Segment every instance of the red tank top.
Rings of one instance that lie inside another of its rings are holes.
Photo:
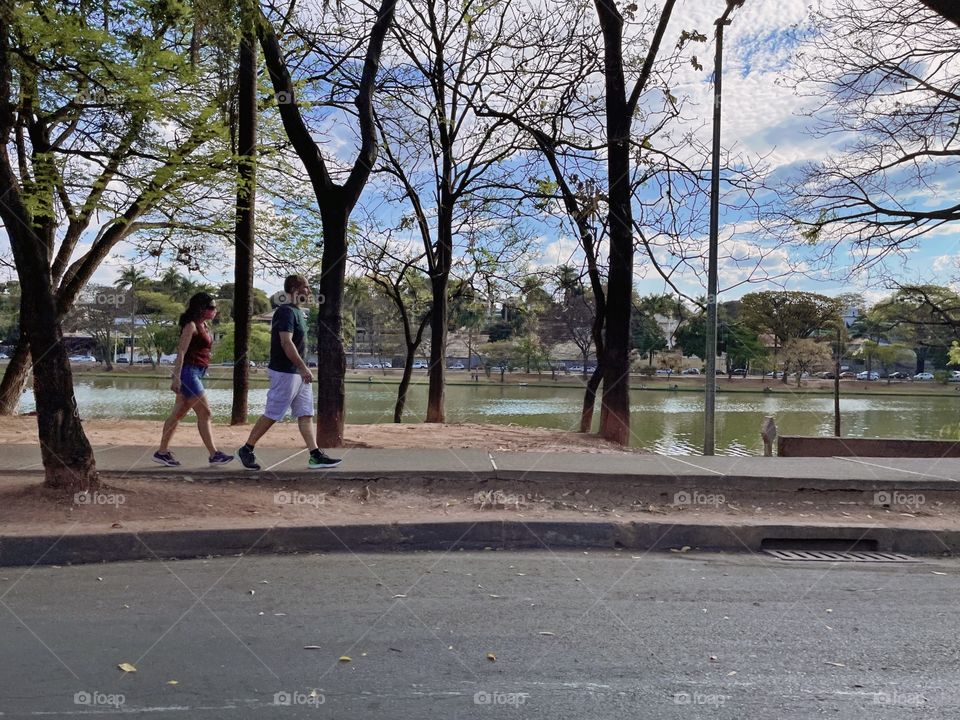
[[[205,368],[209,366],[210,356],[213,339],[203,322],[195,322],[197,331],[192,338],[184,357],[184,364],[197,366]]]

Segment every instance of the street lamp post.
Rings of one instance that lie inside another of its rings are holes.
[[[727,0],[727,6],[723,14],[716,21],[716,33],[714,90],[711,184],[706,327],[706,360],[704,434],[704,456],[711,456],[715,454],[716,361],[717,349],[718,244],[720,159],[723,30],[725,26],[730,24],[729,16],[734,9],[742,5],[745,0]]]

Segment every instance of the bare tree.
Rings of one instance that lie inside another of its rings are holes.
[[[498,69],[502,55],[508,51],[515,10],[511,1],[492,3],[469,0],[458,5],[437,0],[417,0],[406,7],[394,30],[401,54],[384,80],[383,99],[377,113],[385,140],[385,170],[393,175],[413,209],[410,224],[415,227],[423,243],[434,303],[430,316],[430,353],[427,422],[444,422],[445,345],[449,320],[448,306],[451,275],[459,255],[469,254],[488,240],[496,253],[498,205],[505,223],[509,212],[504,203],[504,188],[497,178],[501,163],[514,147],[513,135],[503,121],[477,118],[474,107],[481,88]]]
[[[842,0],[813,13],[814,39],[798,54],[794,79],[798,92],[817,98],[812,114],[819,119],[814,130],[823,137],[837,136],[842,148],[810,167],[789,188],[789,202],[781,216],[783,233],[796,235],[798,223],[803,242],[819,244],[824,261],[830,261],[835,250],[851,244],[857,268],[876,266],[890,253],[908,249],[929,234],[960,219],[960,204],[936,190],[940,179],[960,168],[960,147],[956,119],[960,111],[960,28],[949,22],[946,3],[926,3],[947,13],[940,16],[916,0],[864,4],[851,0]]]
[[[342,184],[335,180],[307,125],[298,100],[297,92],[276,32],[267,17],[261,17],[258,27],[259,38],[285,130],[311,181],[320,211],[323,230],[323,249],[319,287],[320,303],[318,315],[318,384],[317,443],[331,448],[342,445],[345,414],[344,376],[346,367],[342,336],[342,306],[347,253],[347,232],[350,215],[360,197],[377,157],[376,131],[372,102],[384,39],[393,22],[396,0],[382,0],[369,33],[361,32],[366,41],[361,74],[355,87],[355,103],[360,139],[359,151]],[[348,50],[337,62],[347,66],[354,50]],[[338,33],[341,45],[345,36],[340,26]],[[323,48],[318,42],[310,48],[315,51]],[[324,72],[336,72],[327,64]],[[340,7],[334,12],[350,12]]]

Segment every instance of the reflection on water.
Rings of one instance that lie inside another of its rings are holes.
[[[582,389],[507,385],[453,385],[446,388],[446,414],[449,422],[483,422],[573,430],[578,429]],[[751,394],[721,395],[717,405],[717,454],[748,455],[763,452],[758,430],[764,415],[775,415],[781,434],[831,436],[833,429],[833,398],[828,396]],[[861,396],[841,399],[844,436],[854,437],[960,438],[960,397],[949,396],[923,397]],[[701,453],[703,433],[703,396],[695,393],[677,393],[634,390],[631,394],[633,446],[664,454],[693,455]],[[171,410],[173,396],[166,380],[94,378],[77,380],[75,387],[78,406],[83,417],[161,419]],[[369,384],[347,383],[347,422],[360,424],[392,421],[397,385],[373,381]],[[229,379],[207,381],[208,398],[217,418],[229,417],[232,395]],[[422,422],[425,415],[426,385],[415,385],[409,390],[404,422]],[[253,420],[265,403],[266,387],[257,384],[250,389],[249,402]],[[32,392],[25,394],[19,410],[26,413],[34,408]]]

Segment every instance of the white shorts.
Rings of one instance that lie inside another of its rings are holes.
[[[268,369],[269,385],[264,416],[278,422],[283,420],[289,410],[294,417],[314,416],[312,384],[305,382],[299,373],[285,373]]]

